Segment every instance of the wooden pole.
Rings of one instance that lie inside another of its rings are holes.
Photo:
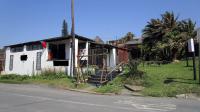
[[[72,32],[71,30],[72,35],[71,33],[72,37],[72,60],[73,64],[72,65],[73,67],[72,68],[73,76],[75,76],[75,21],[74,17],[75,19],[74,14],[74,0],[71,0],[71,12],[72,26],[72,30],[71,28]]]

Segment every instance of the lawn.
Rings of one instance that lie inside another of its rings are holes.
[[[178,94],[189,93],[196,93],[200,94],[200,86],[198,83],[198,70],[197,73],[197,79],[195,82],[193,79],[193,68],[192,66],[188,67],[186,67],[186,62],[184,61],[180,61],[180,62],[162,65],[161,66],[153,65],[144,65],[143,67],[142,63],[139,67],[139,70],[141,70],[145,72],[144,81],[143,86],[145,86],[145,88],[142,92],[143,94],[147,96],[163,97],[173,97]],[[192,65],[192,61],[190,61],[189,64]]]

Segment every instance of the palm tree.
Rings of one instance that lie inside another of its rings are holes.
[[[147,51],[151,53],[153,53],[154,57],[156,55],[163,59],[166,57],[166,59],[175,60],[177,59],[178,55],[185,47],[185,42],[190,38],[196,37],[195,36],[196,33],[194,32],[195,24],[196,23],[193,23],[191,19],[188,20],[178,21],[178,17],[175,16],[173,12],[165,12],[165,13],[161,15],[161,19],[151,19],[150,22],[148,22],[143,31],[144,45]]]
[[[164,33],[163,32],[163,25],[162,20],[158,19],[151,19],[150,22],[148,22],[143,31],[143,35],[144,41],[143,39],[144,49],[148,56],[154,59],[157,57],[161,57],[162,56],[157,56],[161,54],[163,48],[162,44],[159,43],[162,42]]]

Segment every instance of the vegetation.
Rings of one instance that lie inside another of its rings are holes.
[[[135,65],[133,60],[132,64],[128,64],[133,66],[127,66],[125,70],[125,74],[121,76],[119,76],[112,81],[105,85],[95,89],[94,91],[101,93],[111,93],[120,94],[125,84],[140,86],[144,86],[146,88],[141,92],[144,96],[163,97],[174,97],[179,94],[191,93],[195,93],[200,96],[200,86],[198,83],[198,76],[196,81],[193,80],[193,68],[192,66],[188,67],[186,67],[186,63],[185,61],[181,61],[176,63],[163,64],[159,65],[154,63],[154,64],[140,64],[137,67],[138,63],[138,61]],[[188,65],[192,65],[192,61],[190,60]],[[197,75],[198,75],[198,71],[197,70]]]
[[[143,46],[145,53],[145,57],[150,59],[151,60],[162,60],[173,61],[179,58],[180,59],[184,57],[182,56],[186,53],[185,52],[186,41],[191,38],[195,38],[196,34],[195,30],[195,24],[191,19],[183,20],[179,20],[178,17],[175,16],[173,12],[165,12],[165,13],[161,15],[161,19],[151,19],[145,27],[143,31],[143,35],[144,39],[143,44],[145,45]]]
[[[120,94],[122,89],[123,89],[125,84],[134,85],[139,85],[143,84],[142,80],[143,74],[143,72],[138,70],[138,68],[139,62],[137,61],[132,61],[134,60],[130,61],[128,65],[126,67],[124,71],[124,74],[115,78],[114,80],[105,85],[100,87],[100,88],[95,89],[96,92],[105,93],[111,93]]]
[[[123,76],[119,76],[112,81],[105,85],[98,88],[94,89],[95,92],[102,93],[111,93],[120,94],[122,89],[123,89],[124,81],[125,81],[125,77]]]
[[[47,71],[43,71],[42,73],[34,76],[26,76],[28,75],[22,76],[14,74],[4,75],[0,75],[0,82],[3,83],[20,84],[34,84],[45,85],[49,86],[54,87],[65,89],[72,88],[72,89],[76,88],[80,88],[80,89],[84,88],[88,86],[87,84],[76,85],[75,80],[76,79],[71,78],[66,76],[66,74],[61,72]]]
[[[118,41],[117,39],[117,44],[124,44],[129,41],[133,40],[135,36],[132,32],[128,32],[125,36],[121,37]]]
[[[195,93],[200,94],[200,86],[198,83],[198,81],[194,81],[193,78],[193,68],[191,67],[184,67],[186,66],[186,62],[185,61],[181,61],[178,63],[174,63],[163,65],[158,66],[150,65],[145,65],[144,68],[142,64],[141,66],[140,64],[139,69],[145,71],[145,75],[143,79],[144,80],[142,85],[146,87],[142,93],[147,96],[161,97],[165,96],[169,97],[173,97],[178,94],[191,93]],[[190,65],[192,65],[192,61],[189,61]]]
[[[63,37],[67,37],[69,35],[68,30],[68,25],[66,21],[64,19],[62,29],[62,35]]]

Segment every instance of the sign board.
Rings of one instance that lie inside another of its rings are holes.
[[[188,42],[188,51],[191,52],[195,52],[194,44],[194,40],[193,39],[189,39]]]

